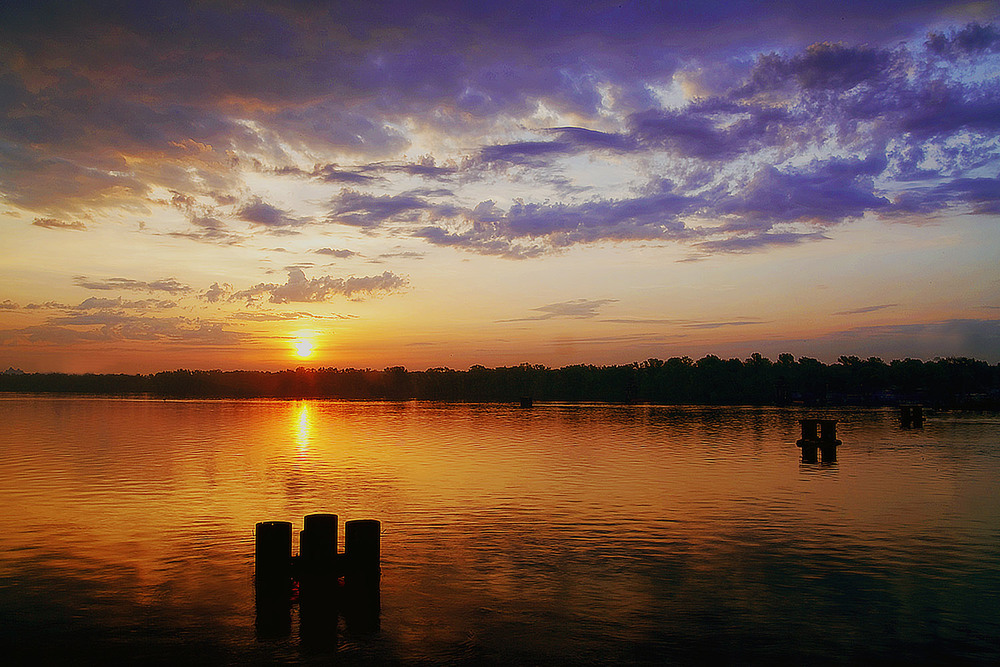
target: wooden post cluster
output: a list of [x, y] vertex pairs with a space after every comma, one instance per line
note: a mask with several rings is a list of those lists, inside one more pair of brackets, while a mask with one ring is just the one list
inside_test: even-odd
[[800, 419], [802, 438], [795, 443], [801, 448], [803, 462], [814, 464], [817, 460], [817, 452], [819, 452], [824, 463], [836, 461], [836, 447], [843, 443], [836, 436], [836, 429], [837, 419]]
[[381, 525], [379, 521], [370, 519], [345, 521], [345, 553], [338, 553], [338, 515], [323, 513], [309, 515], [304, 518], [304, 528], [300, 533], [300, 555], [293, 558], [291, 551], [292, 523], [283, 521], [268, 521], [257, 523], [255, 529], [255, 548], [256, 578], [259, 584], [323, 577], [344, 577], [361, 574], [367, 578], [380, 575], [380, 543]]
[[918, 405], [900, 405], [900, 421], [901, 427], [906, 428], [914, 427], [919, 428], [923, 426], [923, 415], [922, 406]]
[[380, 546], [381, 524], [378, 520], [364, 519], [345, 522], [345, 552], [338, 553], [338, 515], [322, 513], [305, 516], [300, 537], [300, 554], [292, 556], [292, 523], [283, 521], [258, 522], [255, 527], [255, 583], [258, 637], [263, 639], [287, 637], [291, 631], [291, 606], [295, 600], [299, 605], [300, 634], [304, 640], [328, 641], [335, 636], [338, 614], [343, 614], [348, 628], [364, 632], [377, 630], [380, 607]]

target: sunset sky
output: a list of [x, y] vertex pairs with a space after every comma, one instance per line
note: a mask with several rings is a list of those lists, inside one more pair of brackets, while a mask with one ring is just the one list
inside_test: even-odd
[[789, 353], [832, 361], [842, 354], [891, 358], [961, 356], [1000, 360], [1000, 2], [843, 1], [521, 2], [55, 2], [14, 0], [0, 7], [0, 370], [147, 373], [174, 368], [437, 367], [630, 363], [652, 357]]

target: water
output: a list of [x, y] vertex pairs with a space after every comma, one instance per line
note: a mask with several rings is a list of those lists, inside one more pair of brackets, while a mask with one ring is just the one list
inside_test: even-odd
[[[699, 663], [714, 659], [739, 664], [994, 663], [1000, 660], [1000, 501], [1000, 418], [996, 415], [934, 415], [919, 429], [901, 430], [892, 410], [824, 410], [541, 404], [527, 411], [514, 406], [314, 401], [176, 401], [6, 396], [0, 400], [0, 642], [5, 663], [67, 662], [89, 664], [129, 661], [149, 664], [344, 663]], [[323, 511], [383, 521], [383, 568], [377, 624], [345, 617], [301, 618], [298, 604], [278, 632], [258, 624], [253, 587], [253, 525], [261, 520], [289, 520], [300, 530], [303, 515]], [[839, 418], [837, 463], [802, 463], [796, 446], [799, 417]]]

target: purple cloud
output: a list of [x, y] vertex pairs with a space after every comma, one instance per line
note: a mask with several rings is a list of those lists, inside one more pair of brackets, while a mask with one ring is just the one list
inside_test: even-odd
[[245, 221], [268, 228], [277, 228], [301, 225], [304, 221], [294, 217], [287, 212], [263, 201], [259, 197], [255, 197], [236, 212], [237, 217]]
[[74, 284], [87, 289], [108, 291], [113, 290], [141, 291], [152, 292], [161, 291], [173, 294], [183, 294], [191, 291], [190, 287], [179, 282], [172, 277], [150, 282], [124, 278], [113, 278], [102, 280], [90, 280], [83, 276], [76, 276], [73, 280]]
[[408, 286], [408, 280], [387, 271], [380, 275], [363, 277], [333, 278], [329, 276], [307, 279], [301, 269], [293, 268], [288, 271], [288, 280], [285, 284], [262, 283], [248, 289], [235, 292], [228, 297], [229, 301], [245, 300], [249, 304], [265, 299], [271, 303], [280, 304], [296, 302], [323, 302], [337, 296], [343, 296], [351, 300], [359, 301], [364, 299], [394, 293]]
[[500, 322], [514, 322], [535, 321], [555, 319], [591, 319], [597, 316], [600, 309], [608, 304], [617, 302], [617, 299], [600, 299], [596, 300], [584, 299], [577, 299], [546, 305], [531, 309], [542, 313], [539, 315], [506, 320], [500, 320]]

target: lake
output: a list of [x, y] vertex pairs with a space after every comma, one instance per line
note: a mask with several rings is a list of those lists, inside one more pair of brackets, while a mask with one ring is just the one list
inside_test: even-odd
[[[987, 664], [1000, 661], [1000, 415], [932, 413], [921, 428], [901, 429], [896, 410], [535, 404], [530, 410], [511, 405], [318, 401], [187, 401], [0, 395], [0, 641], [5, 663], [245, 664], [249, 663], [594, 664], [786, 663]], [[296, 540], [305, 514], [333, 511], [344, 520], [381, 520], [382, 577], [373, 614], [315, 613], [296, 602], [275, 618], [256, 606], [254, 587], [254, 524], [266, 520], [292, 521]], [[838, 419], [837, 462], [803, 463], [797, 446], [800, 418]]]

